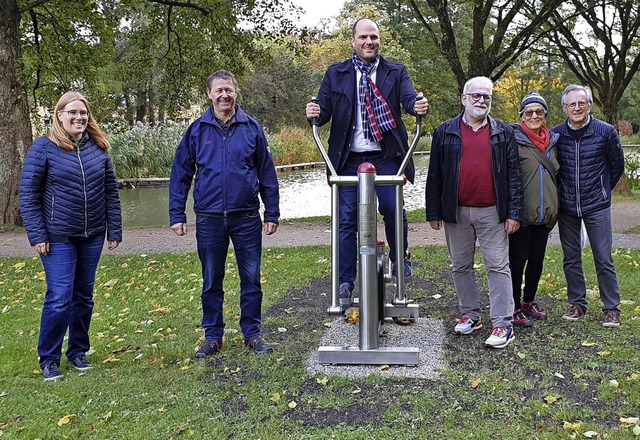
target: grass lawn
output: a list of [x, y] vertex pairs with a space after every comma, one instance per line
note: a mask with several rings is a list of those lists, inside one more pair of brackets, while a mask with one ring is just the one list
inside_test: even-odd
[[459, 316], [444, 246], [413, 247], [415, 275], [408, 284], [407, 293], [420, 304], [420, 315], [441, 319], [447, 329], [442, 354], [448, 366], [436, 380], [371, 377], [359, 379], [307, 375], [305, 362], [333, 318], [326, 314], [330, 284], [330, 248], [324, 247], [265, 249], [263, 261], [265, 339], [275, 344], [275, 353], [258, 357], [244, 350], [238, 324], [239, 308], [238, 277], [232, 253], [228, 263], [225, 309], [227, 324], [223, 354], [206, 360], [196, 360], [193, 356], [203, 337], [200, 326], [200, 267], [196, 254], [104, 256], [99, 268], [91, 333], [94, 369], [81, 374], [62, 361], [63, 380], [45, 384], [38, 366], [36, 350], [45, 283], [41, 264], [37, 258], [0, 258], [0, 438], [33, 439], [89, 438], [118, 439], [498, 439], [640, 438], [640, 303], [638, 299], [640, 251], [616, 250], [615, 255], [622, 293], [623, 327], [603, 329], [591, 252], [584, 250], [591, 308], [583, 320], [573, 324], [559, 318], [567, 307], [560, 248], [550, 247], [537, 299], [551, 317], [545, 322], [536, 322], [531, 329], [516, 329], [517, 339], [503, 351], [482, 348], [489, 329], [458, 338], [451, 330]]

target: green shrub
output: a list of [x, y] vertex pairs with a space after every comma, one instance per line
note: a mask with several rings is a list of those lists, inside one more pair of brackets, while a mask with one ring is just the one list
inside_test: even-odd
[[172, 164], [176, 149], [187, 127], [185, 124], [176, 124], [168, 123], [153, 127], [138, 123], [128, 130], [109, 134], [109, 138], [112, 148], [111, 154], [118, 178], [169, 177]]

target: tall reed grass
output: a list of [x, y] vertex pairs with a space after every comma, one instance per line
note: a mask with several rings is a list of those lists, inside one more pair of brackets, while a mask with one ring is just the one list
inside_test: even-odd
[[175, 151], [187, 127], [187, 124], [175, 124], [169, 123], [156, 126], [150, 126], [138, 123], [126, 131], [108, 134], [112, 149], [111, 154], [118, 178], [169, 177]]
[[[169, 177], [175, 151], [188, 125], [168, 123], [153, 127], [138, 123], [129, 129], [122, 131], [114, 131], [108, 133], [112, 148], [111, 155], [116, 169], [117, 177], [121, 179], [130, 178]], [[276, 165], [287, 165], [299, 163], [318, 162], [323, 160], [316, 145], [310, 128], [288, 126], [283, 128], [277, 133], [267, 133], [267, 138]], [[320, 132], [320, 137], [327, 149], [328, 127], [321, 127]], [[421, 138], [417, 150], [428, 150], [430, 143], [427, 138]]]

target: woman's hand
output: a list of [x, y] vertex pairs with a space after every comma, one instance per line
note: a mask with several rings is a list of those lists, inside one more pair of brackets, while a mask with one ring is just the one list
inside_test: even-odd
[[48, 255], [49, 249], [49, 242], [44, 242], [35, 245], [33, 247], [37, 253], [44, 256]]

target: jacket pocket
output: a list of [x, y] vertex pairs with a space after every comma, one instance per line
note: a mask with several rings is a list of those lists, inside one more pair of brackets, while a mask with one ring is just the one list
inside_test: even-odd
[[607, 190], [604, 184], [604, 178], [601, 174], [600, 178], [600, 182], [602, 195], [604, 200], [607, 200], [608, 198]]
[[53, 220], [55, 217], [55, 194], [52, 195], [51, 203], [51, 207], [50, 220]]

